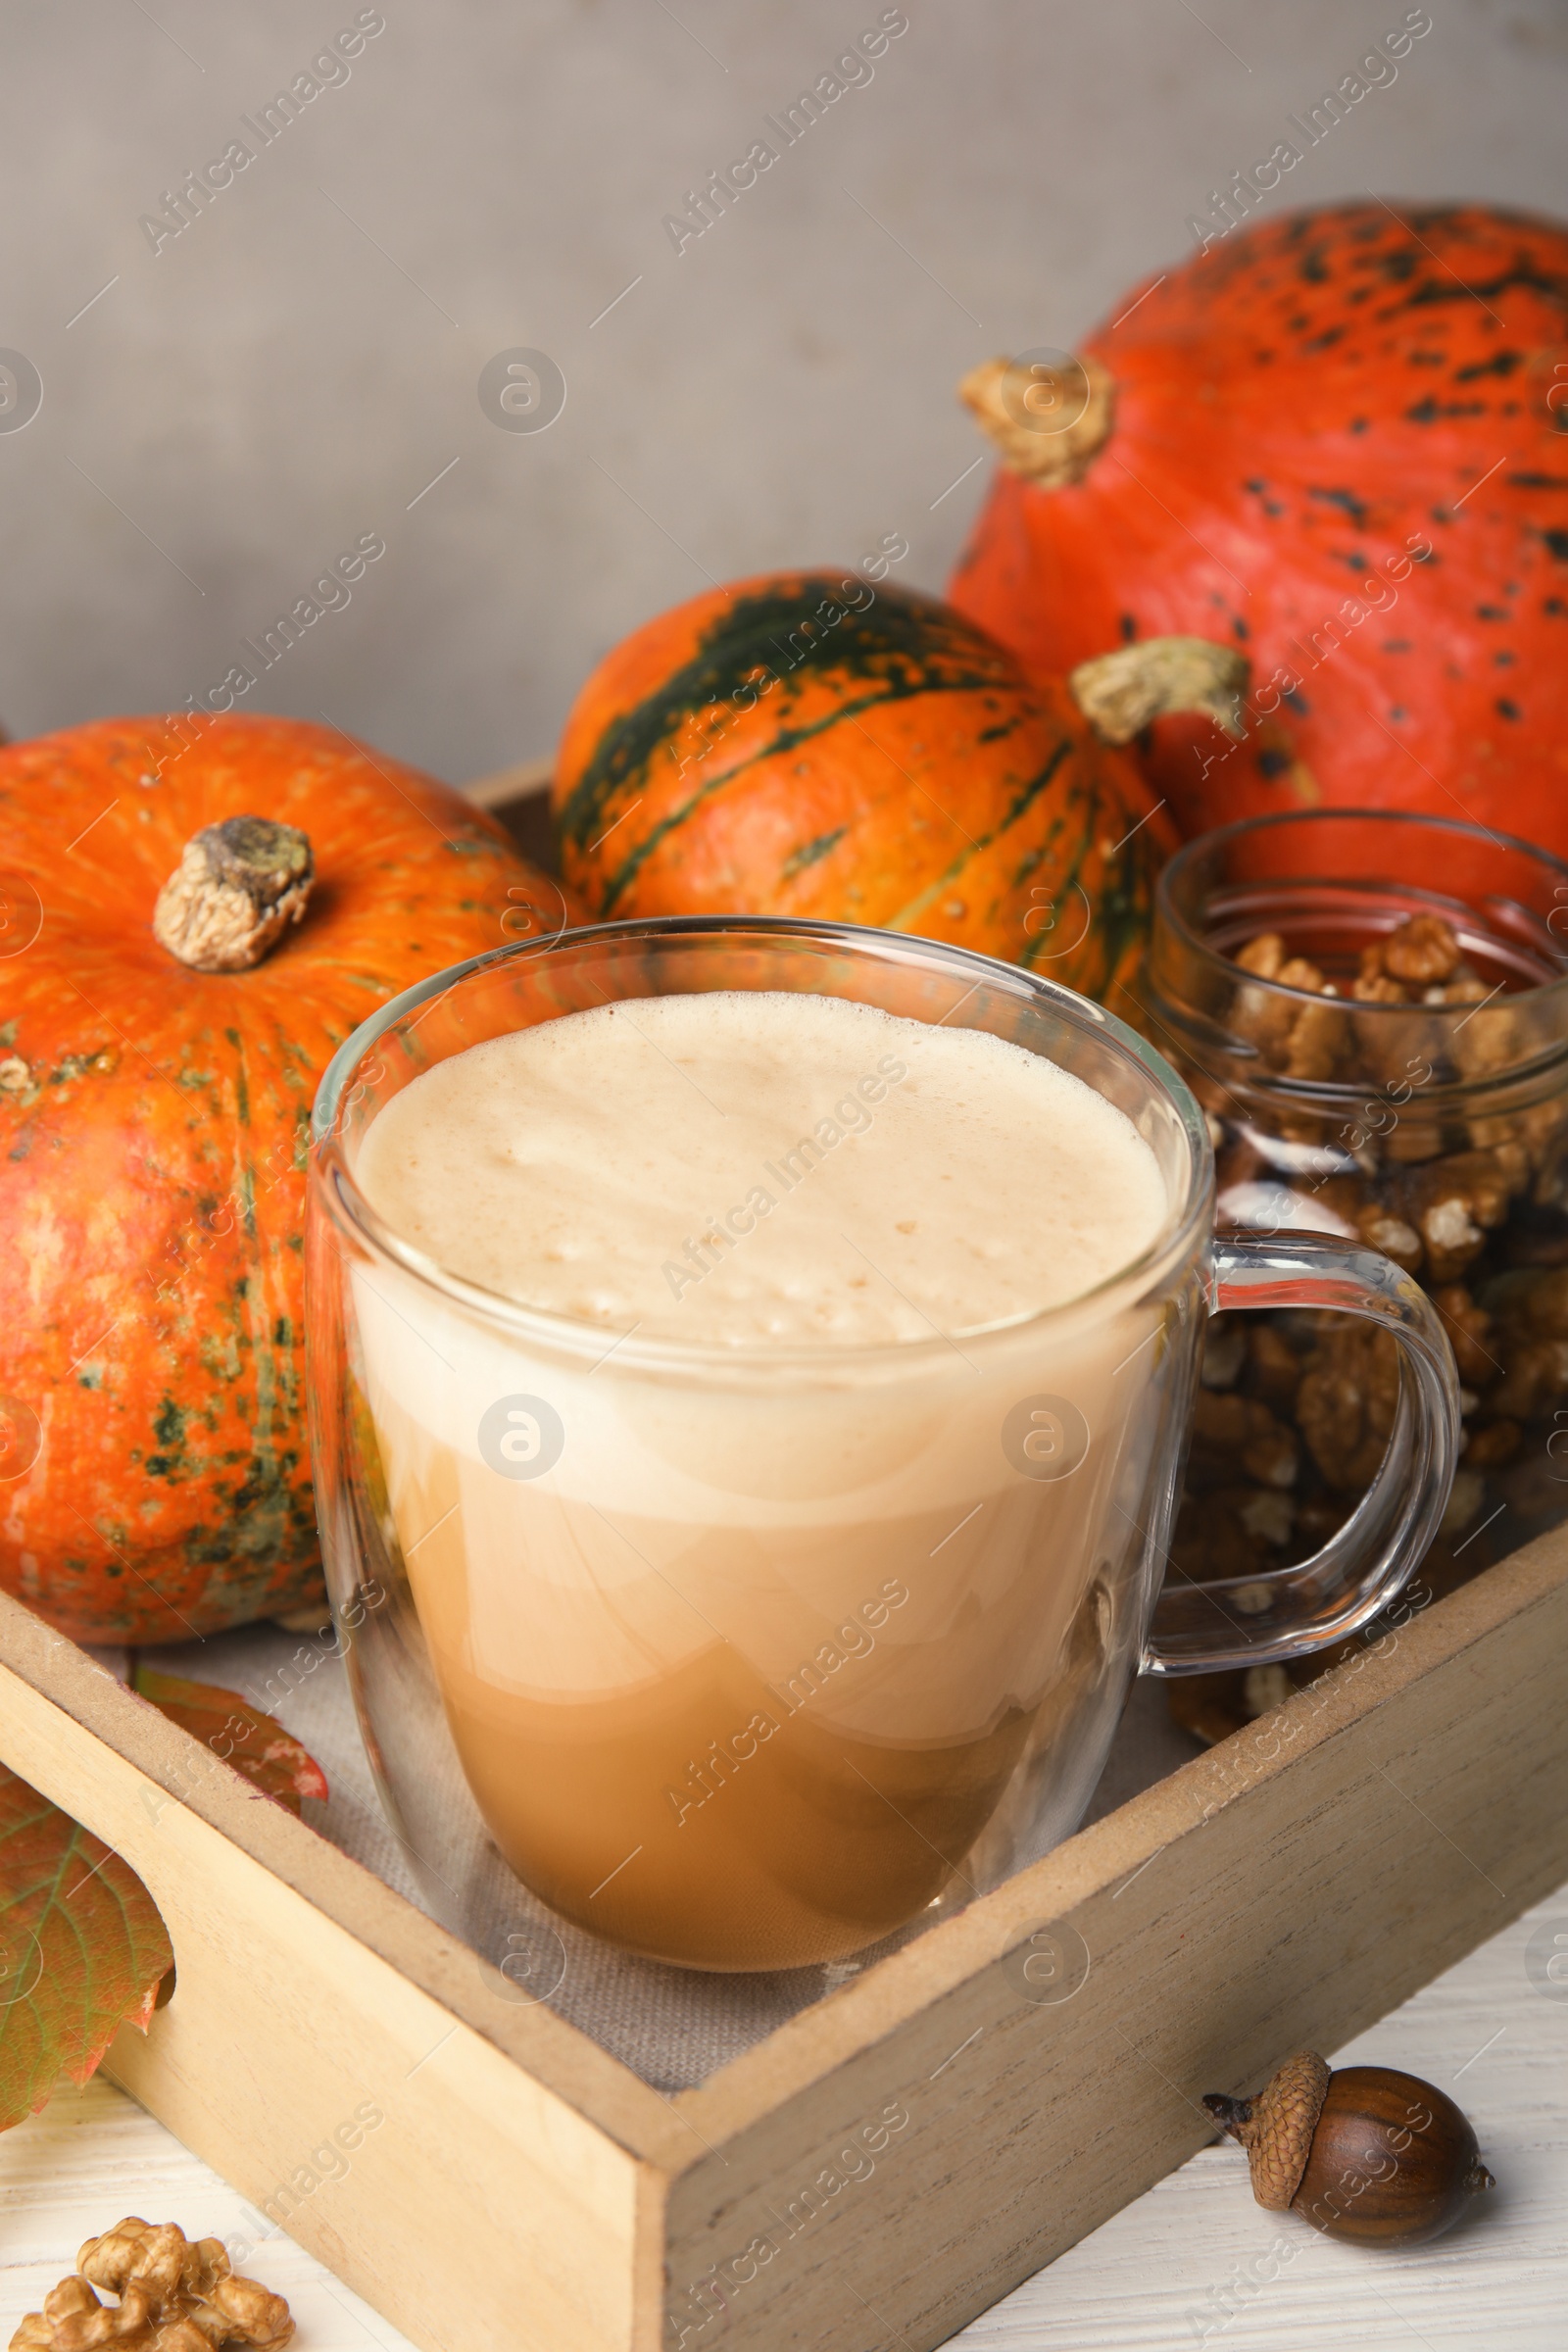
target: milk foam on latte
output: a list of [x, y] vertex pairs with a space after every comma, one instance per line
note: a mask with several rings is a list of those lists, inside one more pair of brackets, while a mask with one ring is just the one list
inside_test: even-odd
[[991, 1035], [925, 1024], [829, 996], [718, 992], [612, 1004], [493, 1039], [431, 1068], [388, 1103], [370, 1128], [356, 1173], [387, 1224], [446, 1268], [521, 1303], [621, 1329], [732, 1346], [888, 1343], [978, 1328], [1078, 1297], [1141, 1254], [1165, 1218], [1165, 1195], [1153, 1154], [1121, 1112], [1054, 1063]]
[[1120, 1110], [1054, 1063], [989, 1034], [906, 1019], [827, 996], [728, 992], [631, 999], [491, 1039], [428, 1067], [377, 1111], [357, 1152], [355, 1179], [390, 1229], [453, 1275], [571, 1325], [514, 1327], [387, 1260], [351, 1269], [359, 1369], [402, 1559], [463, 1770], [494, 1841], [517, 1875], [559, 1912], [644, 1954], [716, 1969], [781, 1968], [843, 1957], [906, 1925], [954, 1885], [1016, 1772], [1070, 1774], [1088, 1725], [1120, 1702], [1110, 1664], [1149, 1565], [1134, 1515], [1169, 1401], [1163, 1315], [1132, 1268], [1172, 1213], [1156, 1156]]

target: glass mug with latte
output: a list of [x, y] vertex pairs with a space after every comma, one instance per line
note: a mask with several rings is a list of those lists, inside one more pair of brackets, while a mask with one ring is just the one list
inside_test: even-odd
[[[310, 1226], [312, 1419], [323, 1546], [367, 1743], [386, 1804], [439, 1910], [463, 1928], [450, 1807], [473, 1808], [510, 1870], [558, 1914], [641, 1955], [714, 1971], [778, 1970], [849, 1957], [994, 1884], [1072, 1831], [1095, 1788], [1130, 1679], [1286, 1659], [1341, 1641], [1392, 1598], [1437, 1530], [1452, 1476], [1458, 1422], [1453, 1362], [1433, 1309], [1411, 1278], [1372, 1250], [1310, 1235], [1214, 1240], [1212, 1156], [1201, 1111], [1163, 1060], [1102, 1008], [1026, 971], [923, 940], [853, 927], [735, 917], [606, 924], [460, 965], [392, 1001], [339, 1051], [318, 1094]], [[1382, 1323], [1400, 1344], [1401, 1397], [1380, 1479], [1350, 1521], [1310, 1559], [1243, 1584], [1161, 1584], [1207, 1314], [1285, 1305], [1347, 1310]]]

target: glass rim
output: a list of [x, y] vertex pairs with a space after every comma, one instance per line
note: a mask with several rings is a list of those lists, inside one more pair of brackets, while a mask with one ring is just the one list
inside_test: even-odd
[[[1231, 975], [1241, 968], [1189, 923], [1175, 900], [1175, 883], [1191, 870], [1200, 854], [1211, 855], [1242, 835], [1258, 834], [1277, 827], [1316, 825], [1334, 821], [1423, 827], [1517, 853], [1560, 880], [1568, 906], [1568, 863], [1530, 841], [1470, 820], [1429, 815], [1423, 811], [1338, 807], [1281, 810], [1238, 819], [1199, 835], [1179, 847], [1156, 875], [1153, 919], [1156, 929], [1162, 922], [1182, 943], [1222, 973]], [[1357, 1015], [1407, 1017], [1416, 1012], [1431, 1021], [1446, 1011], [1473, 1014], [1485, 1007], [1364, 1003], [1347, 998], [1338, 1001], [1353, 1005]], [[1503, 1005], [1512, 1010], [1553, 990], [1568, 987], [1568, 950], [1560, 951], [1564, 967], [1555, 976], [1504, 995]], [[1318, 994], [1247, 972], [1247, 987], [1266, 990], [1281, 999], [1307, 1005], [1325, 1002]], [[1307, 882], [1326, 878], [1306, 875]]]
[[[1205, 1116], [1184, 1080], [1155, 1049], [1103, 1006], [1059, 983], [972, 950], [876, 927], [810, 919], [738, 914], [654, 916], [588, 924], [483, 952], [416, 982], [376, 1008], [337, 1049], [318, 1081], [312, 1113], [311, 1185], [328, 1218], [346, 1221], [371, 1251], [454, 1303], [547, 1348], [624, 1364], [711, 1374], [875, 1365], [884, 1370], [928, 1362], [955, 1348], [1001, 1342], [1082, 1311], [1097, 1299], [1135, 1283], [1147, 1288], [1163, 1268], [1208, 1236], [1212, 1155]], [[973, 974], [970, 995], [988, 979], [1102, 1039], [1121, 1052], [1175, 1110], [1189, 1148], [1187, 1196], [1171, 1203], [1157, 1235], [1143, 1251], [1074, 1298], [988, 1323], [914, 1341], [744, 1347], [653, 1335], [638, 1343], [636, 1325], [606, 1347], [606, 1325], [529, 1305], [466, 1280], [404, 1240], [372, 1208], [346, 1164], [341, 1146], [342, 1098], [356, 1068], [398, 1022], [483, 973], [599, 940], [719, 938], [735, 933], [817, 946], [885, 961], [945, 966], [956, 977]]]

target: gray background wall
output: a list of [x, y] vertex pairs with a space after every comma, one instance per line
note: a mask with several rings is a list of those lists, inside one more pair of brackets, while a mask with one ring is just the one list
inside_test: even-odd
[[[987, 465], [943, 496], [980, 448], [951, 390], [963, 368], [994, 351], [1070, 345], [1132, 280], [1192, 249], [1185, 219], [1405, 15], [1403, 0], [907, 0], [909, 29], [713, 229], [676, 255], [661, 222], [698, 178], [732, 158], [881, 11], [881, 0], [384, 0], [385, 31], [195, 221], [155, 255], [137, 222], [358, 14], [349, 0], [13, 0], [0, 11], [0, 172], [6, 203], [0, 338], [38, 369], [43, 405], [25, 429], [0, 432], [0, 715], [19, 734], [110, 712], [176, 707], [205, 688], [363, 532], [383, 536], [387, 553], [264, 677], [244, 706], [320, 714], [456, 781], [548, 749], [587, 666], [638, 619], [716, 579], [792, 561], [858, 556], [893, 530], [912, 543], [902, 578], [940, 587], [984, 489]], [[1431, 0], [1432, 31], [1284, 183], [1272, 207], [1372, 189], [1394, 198], [1458, 193], [1568, 213], [1568, 12], [1559, 0]], [[476, 397], [484, 363], [518, 345], [547, 351], [567, 380], [566, 408], [547, 432], [499, 430]]]

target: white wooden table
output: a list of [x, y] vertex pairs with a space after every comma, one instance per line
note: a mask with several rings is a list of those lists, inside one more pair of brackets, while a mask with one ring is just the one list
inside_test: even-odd
[[[1544, 1991], [1527, 1973], [1527, 1946], [1545, 1922], [1561, 1931], [1568, 1954], [1568, 1886], [1458, 1964], [1334, 2060], [1389, 2063], [1437, 2082], [1467, 2109], [1499, 2186], [1434, 2247], [1381, 2255], [1321, 2239], [1292, 2217], [1265, 2214], [1250, 2201], [1243, 2155], [1228, 2145], [1206, 2149], [953, 2339], [967, 2352], [1169, 2352], [1178, 2345], [1223, 2347], [1223, 2352], [1354, 2352], [1423, 2346], [1430, 2352], [1562, 2352], [1568, 2341], [1568, 1984]], [[239, 2196], [124, 2095], [101, 2081], [67, 2095], [0, 2141], [0, 2343], [74, 2262], [78, 2243], [127, 2213], [178, 2221], [189, 2234], [256, 2233]], [[298, 2321], [297, 2352], [414, 2352], [403, 2337], [284, 2234], [272, 2233], [247, 2268], [288, 2298]]]

